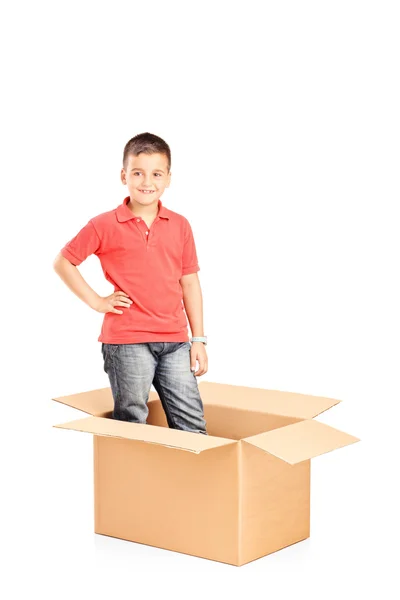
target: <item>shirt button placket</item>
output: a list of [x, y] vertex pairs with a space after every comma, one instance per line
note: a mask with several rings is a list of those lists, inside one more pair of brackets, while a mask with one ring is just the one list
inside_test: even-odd
[[[149, 237], [146, 237], [145, 242], [146, 246], [146, 250], [148, 250], [148, 238]], [[142, 219], [138, 218], [135, 220], [139, 223], [141, 220]], [[147, 231], [145, 232], [146, 236], [147, 236], [149, 232]], [[141, 227], [140, 224], [139, 227]]]
[[151, 242], [150, 240], [154, 240], [154, 229], [159, 219], [158, 215], [151, 225], [150, 230], [146, 231], [147, 239], [147, 249], [151, 251], [155, 251], [154, 250], [150, 250], [155, 247], [154, 246], [154, 241]]

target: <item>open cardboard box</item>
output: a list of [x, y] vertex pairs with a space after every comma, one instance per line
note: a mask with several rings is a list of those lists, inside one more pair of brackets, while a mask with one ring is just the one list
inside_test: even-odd
[[309, 537], [310, 533], [310, 458], [353, 443], [360, 439], [311, 419], [340, 402], [334, 399], [301, 394], [203, 381], [199, 383], [208, 435], [169, 429], [158, 394], [151, 390], [148, 404], [149, 412], [147, 424], [131, 423], [112, 419], [113, 399], [110, 387], [53, 399], [93, 415], [55, 426], [94, 434], [94, 529], [96, 533], [106, 535], [240, 566]]

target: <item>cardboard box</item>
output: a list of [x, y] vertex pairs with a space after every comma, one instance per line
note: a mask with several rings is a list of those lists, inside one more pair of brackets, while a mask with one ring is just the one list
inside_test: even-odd
[[157, 392], [150, 391], [148, 424], [129, 423], [112, 419], [113, 401], [110, 387], [53, 399], [93, 415], [55, 426], [94, 434], [94, 529], [96, 533], [128, 540], [239, 566], [305, 539], [310, 536], [310, 458], [353, 443], [360, 439], [311, 419], [340, 402], [330, 398], [202, 381], [199, 385], [209, 436], [169, 428]]

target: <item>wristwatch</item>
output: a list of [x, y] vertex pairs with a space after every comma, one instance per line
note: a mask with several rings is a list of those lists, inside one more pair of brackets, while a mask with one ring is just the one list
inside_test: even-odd
[[207, 337], [205, 336], [201, 336], [203, 337], [193, 337], [189, 340], [192, 342], [203, 342], [206, 346], [207, 344]]

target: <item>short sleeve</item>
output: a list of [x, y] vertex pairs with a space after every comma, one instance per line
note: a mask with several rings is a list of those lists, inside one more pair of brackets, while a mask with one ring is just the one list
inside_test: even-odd
[[60, 253], [69, 261], [76, 266], [80, 265], [89, 255], [96, 253], [100, 246], [100, 239], [91, 220], [61, 249]]
[[188, 221], [186, 221], [186, 227], [185, 231], [183, 251], [182, 262], [182, 276], [189, 274], [194, 273], [200, 270], [196, 250], [195, 243], [192, 230], [190, 225]]

